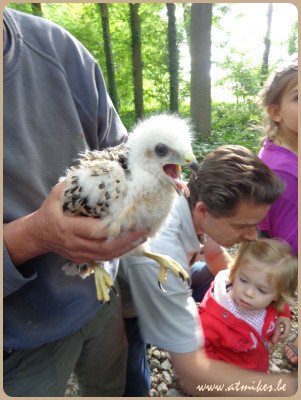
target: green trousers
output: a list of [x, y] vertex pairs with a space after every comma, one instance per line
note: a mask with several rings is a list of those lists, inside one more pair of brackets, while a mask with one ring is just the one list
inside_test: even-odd
[[7, 395], [15, 397], [23, 396], [48, 397], [60, 397], [64, 395], [71, 372], [74, 371], [78, 379], [80, 390], [80, 395], [89, 397], [94, 396], [100, 397], [115, 396], [122, 396], [125, 384], [127, 351], [127, 342], [123, 322], [120, 298], [112, 293], [110, 305], [104, 305], [92, 320], [75, 333], [58, 341], [52, 342], [30, 350], [15, 350], [4, 362], [4, 390]]

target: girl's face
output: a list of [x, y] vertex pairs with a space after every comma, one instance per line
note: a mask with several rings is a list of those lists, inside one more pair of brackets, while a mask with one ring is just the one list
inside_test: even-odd
[[278, 123], [279, 132], [284, 135], [298, 135], [298, 84], [294, 85], [296, 86], [291, 87], [287, 90], [284, 93], [281, 100], [280, 106], [272, 105], [270, 108], [270, 114], [273, 120]]
[[267, 307], [273, 300], [277, 300], [278, 296], [277, 292], [267, 280], [266, 267], [260, 261], [249, 258], [248, 260], [242, 260], [242, 263], [237, 270], [234, 280], [232, 289], [229, 294], [233, 301], [241, 308], [245, 310], [259, 310]]

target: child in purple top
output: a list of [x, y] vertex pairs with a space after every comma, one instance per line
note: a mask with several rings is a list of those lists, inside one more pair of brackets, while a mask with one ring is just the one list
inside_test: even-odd
[[[266, 122], [267, 133], [262, 147], [259, 153], [260, 158], [284, 181], [286, 186], [284, 191], [272, 206], [263, 221], [259, 224], [258, 228], [270, 237], [283, 239], [290, 244], [295, 255], [298, 255], [298, 59], [291, 64], [276, 72], [266, 84], [260, 94], [260, 103], [266, 110], [267, 117]], [[291, 363], [296, 365], [298, 360], [296, 352], [297, 338], [291, 346], [286, 348], [286, 354]]]
[[286, 183], [285, 190], [279, 198], [271, 207], [266, 217], [259, 225], [260, 230], [267, 232], [270, 237], [283, 239], [291, 245], [295, 255], [298, 255], [298, 226], [297, 222], [298, 216], [298, 158], [296, 154], [286, 148], [277, 145], [269, 139], [266, 139], [259, 153], [259, 157]]

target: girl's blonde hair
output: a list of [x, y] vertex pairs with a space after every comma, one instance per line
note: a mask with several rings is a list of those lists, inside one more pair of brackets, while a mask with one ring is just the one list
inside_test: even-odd
[[258, 104], [264, 108], [265, 108], [266, 112], [264, 123], [266, 131], [266, 137], [272, 140], [276, 138], [277, 132], [278, 123], [273, 120], [268, 114], [267, 110], [270, 105], [275, 105], [280, 106], [281, 101], [284, 93], [285, 93], [298, 83], [298, 59], [295, 59], [291, 64], [281, 68], [274, 73], [266, 83], [260, 92], [259, 97]]
[[236, 273], [240, 266], [247, 261], [251, 263], [258, 261], [266, 271], [269, 284], [276, 290], [279, 297], [272, 305], [279, 311], [283, 310], [285, 303], [292, 301], [294, 295], [297, 288], [297, 280], [298, 266], [297, 257], [294, 256], [290, 247], [286, 242], [276, 239], [269, 239], [264, 238], [249, 242], [245, 242], [241, 244], [238, 252], [232, 263], [229, 266], [230, 271], [229, 278], [230, 282], [233, 284]]

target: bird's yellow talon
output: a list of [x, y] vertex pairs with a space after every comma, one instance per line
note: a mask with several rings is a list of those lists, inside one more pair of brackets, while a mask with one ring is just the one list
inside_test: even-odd
[[154, 260], [160, 265], [160, 268], [158, 274], [158, 285], [161, 290], [165, 292], [167, 292], [162, 288], [162, 283], [166, 281], [167, 277], [167, 271], [169, 270], [174, 273], [177, 277], [180, 277], [185, 283], [185, 281], [189, 281], [189, 275], [186, 271], [186, 270], [181, 267], [182, 266], [170, 257], [168, 256], [164, 256], [154, 253], [146, 251], [144, 253], [145, 256]]
[[113, 285], [113, 282], [110, 276], [107, 271], [106, 271], [102, 268], [96, 263], [91, 261], [90, 266], [93, 268], [95, 276], [95, 284], [96, 288], [97, 298], [100, 302], [110, 303], [110, 297], [108, 293], [108, 289], [111, 289]]
[[158, 281], [161, 283], [165, 282], [167, 278], [167, 270], [163, 267], [161, 266], [158, 273]]

